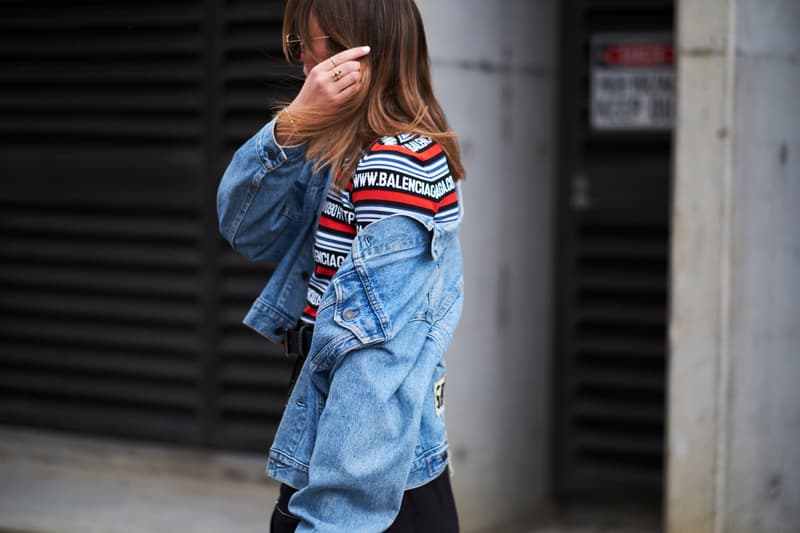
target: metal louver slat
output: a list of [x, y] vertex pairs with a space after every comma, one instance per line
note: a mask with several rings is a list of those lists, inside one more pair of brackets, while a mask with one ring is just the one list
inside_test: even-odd
[[72, 136], [84, 138], [99, 135], [126, 138], [147, 136], [154, 140], [163, 140], [194, 138], [199, 127], [199, 123], [176, 124], [174, 120], [179, 117], [171, 117], [159, 112], [148, 115], [140, 112], [107, 114], [102, 117], [91, 117], [85, 112], [75, 110], [66, 112], [52, 113], [45, 116], [35, 116], [31, 113], [24, 117], [10, 119], [10, 114], [6, 116], [0, 129], [0, 135], [16, 133], [18, 135], [33, 135], [42, 130], [48, 131], [51, 135], [68, 137]]
[[[224, 326], [226, 326], [225, 334], [221, 346], [223, 357], [227, 357], [228, 354], [237, 355], [246, 355], [251, 356], [256, 360], [265, 360], [266, 358], [279, 356], [283, 357], [281, 348], [272, 346], [258, 336], [253, 332], [246, 329], [241, 325], [241, 317], [244, 315], [240, 312], [236, 312], [229, 315], [236, 318]], [[246, 310], [245, 306], [237, 309]]]
[[100, 376], [88, 376], [84, 373], [79, 376], [68, 376], [63, 370], [57, 373], [48, 373], [38, 369], [34, 372], [19, 370], [6, 370], [0, 374], [0, 386], [12, 392], [17, 388], [23, 389], [27, 394], [31, 392], [46, 395], [91, 398], [97, 401], [110, 402], [114, 401], [140, 405], [180, 407], [194, 409], [198, 407], [198, 399], [191, 386], [187, 387], [178, 385], [162, 384], [152, 381], [144, 385], [110, 377], [106, 371]]
[[151, 239], [157, 235], [157, 239], [163, 242], [197, 240], [200, 235], [196, 224], [182, 216], [147, 215], [143, 213], [128, 215], [118, 211], [111, 214], [100, 211], [94, 216], [84, 208], [80, 218], [71, 217], [73, 213], [57, 214], [51, 209], [34, 212], [29, 207], [23, 211], [15, 211], [9, 206], [4, 206], [3, 222], [6, 229], [15, 233], [45, 234], [57, 231], [61, 234], [79, 235], [85, 238], [105, 236], [120, 239], [132, 240], [138, 238]]
[[288, 364], [278, 365], [260, 365], [253, 359], [244, 359], [228, 358], [221, 377], [226, 383], [248, 387], [255, 386], [259, 387], [264, 386], [265, 390], [277, 390], [284, 393], [286, 392], [287, 384], [285, 377]]
[[94, 265], [90, 267], [66, 268], [63, 264], [56, 268], [43, 264], [34, 265], [30, 264], [12, 265], [0, 265], [0, 285], [13, 286], [21, 290], [29, 290], [58, 291], [67, 286], [76, 292], [87, 293], [107, 292], [112, 291], [116, 294], [133, 294], [141, 296], [155, 295], [161, 298], [184, 298], [194, 296], [196, 289], [195, 280], [182, 275], [169, 272], [149, 272], [126, 269], [103, 270]]
[[117, 324], [76, 321], [68, 322], [62, 319], [51, 320], [35, 317], [6, 318], [0, 326], [0, 334], [6, 339], [25, 339], [32, 343], [39, 341], [60, 342], [67, 346], [72, 345], [122, 346], [139, 350], [180, 354], [189, 354], [197, 349], [197, 341], [190, 331], [163, 330], [160, 336], [155, 335], [160, 331], [145, 326], [133, 326], [126, 324]]
[[663, 413], [661, 409], [657, 407], [647, 406], [635, 406], [622, 409], [617, 405], [612, 402], [601, 402], [595, 400], [589, 403], [576, 403], [575, 410], [576, 416], [580, 418], [620, 420], [626, 421], [628, 420], [636, 422], [638, 421], [656, 423], [660, 422], [663, 417]]
[[154, 98], [144, 92], [131, 93], [123, 100], [109, 98], [107, 93], [103, 91], [92, 91], [88, 90], [80, 94], [64, 91], [57, 93], [38, 94], [25, 91], [7, 91], [0, 96], [0, 107], [6, 107], [15, 106], [17, 110], [25, 110], [32, 114], [37, 114], [62, 109], [68, 109], [77, 113], [93, 115], [97, 115], [104, 111], [111, 113], [116, 112], [127, 113], [147, 111], [170, 114], [175, 116], [176, 112], [181, 113], [194, 113], [202, 103], [198, 94], [188, 98], [183, 94], [172, 94], [164, 95], [154, 102]]
[[579, 320], [587, 322], [592, 321], [604, 321], [608, 323], [621, 323], [651, 325], [659, 327], [665, 323], [666, 317], [664, 310], [658, 309], [653, 309], [642, 306], [615, 307], [608, 305], [599, 305], [593, 302], [585, 305], [577, 313]]
[[634, 357], [649, 358], [661, 358], [665, 357], [666, 350], [665, 343], [659, 339], [652, 340], [632, 339], [588, 339], [576, 338], [573, 342], [573, 347], [577, 353], [605, 353], [627, 355]]
[[136, 245], [128, 243], [70, 243], [55, 239], [38, 239], [34, 242], [21, 238], [5, 238], [1, 245], [9, 250], [2, 255], [7, 259], [16, 260], [79, 262], [113, 264], [137, 264], [143, 267], [166, 266], [190, 267], [199, 263], [198, 251], [189, 248], [182, 250], [166, 245]]
[[5, 291], [0, 299], [0, 309], [14, 316], [39, 314], [43, 310], [60, 320], [72, 320], [121, 321], [134, 324], [146, 324], [159, 328], [165, 325], [192, 327], [199, 321], [200, 314], [191, 301], [170, 301], [136, 297], [131, 298], [121, 297], [110, 297], [80, 293], [45, 291], [35, 292], [29, 289], [16, 290], [10, 289]]
[[56, 397], [52, 398], [28, 396], [21, 397], [4, 397], [0, 405], [0, 416], [4, 421], [29, 425], [36, 425], [71, 431], [79, 431], [108, 434], [147, 439], [156, 439], [196, 445], [202, 444], [196, 422], [192, 419], [190, 411], [159, 406], [149, 408], [141, 405], [131, 405]]
[[189, 383], [197, 377], [196, 366], [191, 358], [174, 358], [168, 359], [146, 350], [137, 353], [129, 347], [127, 352], [116, 352], [112, 349], [105, 350], [98, 347], [92, 351], [71, 348], [59, 345], [50, 346], [43, 344], [21, 343], [17, 344], [9, 342], [6, 345], [6, 352], [3, 357], [3, 361], [11, 366], [24, 366], [28, 368], [40, 368], [55, 371], [98, 373], [110, 373], [115, 375], [144, 378], [184, 380]]

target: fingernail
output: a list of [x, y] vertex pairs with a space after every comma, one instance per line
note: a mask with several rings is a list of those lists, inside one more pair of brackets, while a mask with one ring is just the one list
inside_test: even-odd
[[370, 52], [370, 48], [369, 46], [366, 46], [362, 47], [362, 48], [365, 53], [369, 53]]

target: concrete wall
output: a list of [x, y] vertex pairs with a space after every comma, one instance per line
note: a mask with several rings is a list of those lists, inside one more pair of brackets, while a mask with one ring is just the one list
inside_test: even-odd
[[468, 178], [463, 187], [466, 211], [462, 232], [465, 266], [465, 312], [448, 356], [447, 413], [449, 436], [453, 448], [454, 488], [464, 531], [501, 530], [495, 526], [540, 513], [546, 508], [548, 465], [551, 310], [554, 160], [556, 20], [556, 0], [417, 0], [426, 24], [436, 93], [461, 141]]
[[675, 160], [675, 200], [673, 250], [667, 518], [669, 532], [783, 533], [800, 531], [800, 316], [800, 119], [794, 110], [800, 91], [800, 3], [795, 0], [678, 0], [679, 102]]

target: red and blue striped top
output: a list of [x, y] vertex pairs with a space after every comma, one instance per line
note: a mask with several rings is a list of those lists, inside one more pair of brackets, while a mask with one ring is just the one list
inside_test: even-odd
[[349, 253], [356, 234], [373, 222], [395, 214], [408, 214], [433, 218], [435, 222], [446, 222], [458, 219], [460, 208], [455, 184], [442, 147], [430, 138], [408, 134], [386, 137], [373, 144], [361, 158], [352, 178], [345, 189], [330, 187], [319, 221], [314, 248], [315, 269], [310, 278], [305, 306], [301, 319], [307, 323], [314, 323], [319, 303], [332, 278]]

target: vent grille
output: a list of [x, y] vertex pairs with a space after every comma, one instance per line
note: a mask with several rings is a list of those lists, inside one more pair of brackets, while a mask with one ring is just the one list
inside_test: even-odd
[[[269, 446], [284, 408], [292, 363], [283, 356], [281, 347], [267, 342], [261, 337], [241, 324], [242, 318], [272, 272], [273, 264], [251, 264], [225, 246], [220, 259], [221, 292], [220, 315], [221, 339], [218, 370], [219, 424], [215, 437], [221, 446], [262, 451]], [[290, 101], [302, 83], [302, 72], [298, 67], [287, 65], [282, 52], [280, 38], [284, 2], [266, 2], [259, 0], [240, 0], [226, 3], [223, 28], [222, 103], [222, 137], [223, 161], [227, 162], [235, 149], [267, 122], [280, 101]]]
[[613, 493], [659, 496], [663, 483], [667, 304], [671, 141], [668, 131], [594, 131], [589, 120], [591, 37], [598, 33], [671, 33], [674, 2], [662, 0], [570, 0], [562, 4], [562, 135], [560, 141], [558, 310], [556, 348], [555, 435], [554, 490], [561, 496], [606, 496]]
[[284, 2], [253, 0], [148, 0], [109, 2], [94, 0], [6, 0], [0, 3], [0, 158], [5, 186], [0, 191], [0, 421], [178, 442], [197, 446], [264, 451], [273, 435], [284, 403], [291, 366], [277, 348], [241, 324], [242, 318], [272, 272], [272, 264], [252, 265], [231, 251], [218, 235], [214, 197], [219, 179], [234, 149], [266, 123], [278, 101], [291, 99], [301, 84], [301, 70], [286, 64], [280, 48], [280, 27]]
[[219, 373], [220, 411], [220, 424], [218, 438], [229, 446], [263, 451], [268, 446], [277, 427], [286, 399], [292, 362], [283, 355], [281, 347], [264, 341], [260, 336], [241, 326], [241, 320], [271, 272], [269, 266], [248, 263], [232, 251], [226, 251], [222, 263], [223, 279], [221, 311], [222, 343], [220, 349], [221, 360]]
[[223, 99], [223, 120], [224, 144], [226, 149], [233, 150], [269, 120], [273, 112], [281, 102], [289, 102], [302, 84], [302, 71], [298, 66], [288, 65], [283, 55], [280, 39], [281, 34], [283, 2], [268, 2], [251, 0], [230, 2], [225, 14], [224, 34]]
[[[160, 427], [166, 439], [183, 440], [194, 433], [199, 408], [197, 360], [200, 319], [197, 303], [200, 236], [195, 214], [182, 210], [160, 211], [144, 208], [103, 209], [90, 205], [19, 204], [3, 203], [0, 221], [0, 299], [0, 415], [3, 419], [88, 430], [106, 430], [109, 424], [116, 432], [145, 435]], [[127, 418], [133, 414], [141, 422], [134, 424]]]
[[576, 263], [576, 285], [573, 331], [573, 374], [570, 379], [571, 407], [570, 412], [575, 437], [571, 449], [576, 469], [587, 482], [613, 482], [621, 477], [657, 487], [661, 481], [664, 407], [666, 293], [668, 236], [666, 228], [641, 225], [603, 224], [584, 221], [579, 227]]
[[38, 147], [93, 144], [123, 148], [130, 147], [129, 143], [157, 145], [161, 143], [196, 144], [202, 139], [201, 111], [203, 107], [203, 3], [173, 0], [156, 2], [44, 1], [5, 1], [0, 8], [0, 56], [3, 67], [0, 72], [0, 138], [6, 144]]

